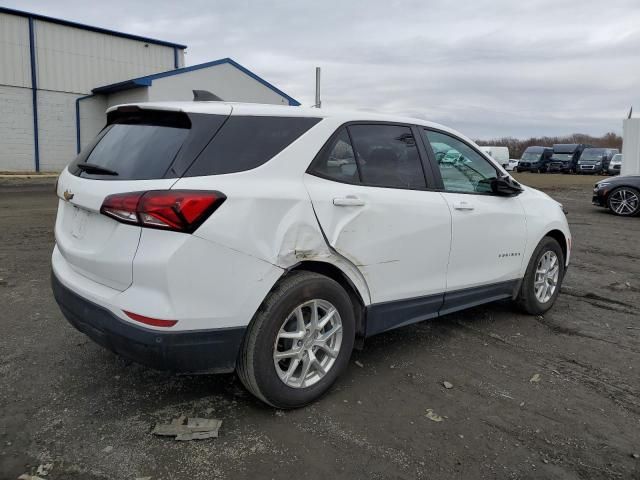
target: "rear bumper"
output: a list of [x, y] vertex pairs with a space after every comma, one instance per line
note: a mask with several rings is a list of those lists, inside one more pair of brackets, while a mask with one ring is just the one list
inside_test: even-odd
[[124, 321], [116, 316], [110, 311], [80, 296], [62, 284], [52, 271], [51, 279], [54, 296], [63, 314], [74, 327], [105, 348], [135, 362], [155, 369], [173, 371], [179, 373], [220, 373], [233, 371], [246, 328], [242, 327], [170, 332], [163, 332], [136, 326]]

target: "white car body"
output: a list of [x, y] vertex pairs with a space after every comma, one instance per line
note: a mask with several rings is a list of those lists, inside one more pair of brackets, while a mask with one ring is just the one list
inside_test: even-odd
[[[142, 110], [160, 110], [238, 116], [315, 117], [320, 121], [269, 161], [254, 169], [228, 174], [144, 180], [100, 180], [78, 177], [65, 168], [58, 179], [57, 190], [59, 201], [52, 265], [56, 296], [67, 316], [77, 317], [72, 302], [85, 302], [97, 311], [154, 338], [160, 344], [168, 344], [168, 334], [220, 331], [237, 332], [234, 346], [223, 363], [170, 367], [175, 370], [202, 371], [228, 371], [234, 368], [239, 339], [271, 290], [290, 270], [306, 265], [327, 265], [348, 279], [371, 322], [361, 333], [366, 336], [492, 300], [513, 297], [536, 247], [547, 234], [561, 240], [567, 266], [570, 258], [571, 234], [561, 206], [547, 195], [524, 185], [520, 194], [511, 196], [446, 192], [441, 189], [409, 190], [342, 183], [306, 173], [310, 163], [337, 129], [348, 122], [384, 122], [433, 129], [453, 135], [479, 151], [472, 141], [448, 128], [421, 120], [363, 113], [331, 112], [326, 110], [212, 102], [138, 104]], [[100, 213], [105, 197], [124, 192], [170, 189], [220, 191], [227, 200], [191, 234], [154, 229], [121, 223]], [[171, 326], [141, 325], [125, 311], [153, 319], [169, 319], [178, 322]], [[100, 340], [116, 352], [126, 352], [123, 338]], [[485, 157], [503, 175], [508, 175], [499, 163]], [[73, 323], [86, 333], [94, 328]], [[398, 315], [387, 309], [398, 304]], [[138, 352], [131, 357], [144, 363]]]
[[507, 171], [512, 171], [516, 170], [519, 163], [519, 159], [509, 159], [509, 160], [508, 164], [504, 167]]

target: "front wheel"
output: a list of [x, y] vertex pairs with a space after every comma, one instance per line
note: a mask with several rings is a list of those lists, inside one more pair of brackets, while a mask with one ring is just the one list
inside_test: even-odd
[[611, 212], [620, 216], [633, 216], [640, 213], [640, 192], [633, 188], [624, 186], [615, 189], [611, 191], [607, 199], [607, 205]]
[[237, 367], [238, 376], [249, 391], [265, 402], [277, 408], [295, 408], [303, 406], [315, 400], [325, 393], [347, 366], [354, 345], [355, 325], [353, 306], [348, 293], [334, 280], [319, 274], [301, 271], [291, 273], [281, 281], [267, 297], [254, 317], [245, 336]]
[[558, 241], [551, 237], [544, 237], [534, 252], [528, 266], [516, 301], [523, 311], [530, 314], [540, 315], [552, 307], [559, 293], [564, 275], [564, 254]]

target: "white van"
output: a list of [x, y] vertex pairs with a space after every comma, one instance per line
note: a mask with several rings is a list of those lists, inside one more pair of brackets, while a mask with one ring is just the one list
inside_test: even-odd
[[508, 147], [494, 146], [480, 146], [482, 151], [490, 156], [505, 168], [507, 168], [509, 165], [510, 156]]

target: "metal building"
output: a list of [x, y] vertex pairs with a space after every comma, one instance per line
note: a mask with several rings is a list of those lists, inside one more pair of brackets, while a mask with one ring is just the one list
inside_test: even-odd
[[191, 100], [193, 89], [209, 90], [225, 100], [300, 105], [297, 101], [229, 58], [188, 67], [184, 66], [185, 45], [123, 33], [21, 11], [0, 7], [0, 172], [59, 171], [74, 157], [80, 147], [92, 138], [105, 124], [105, 109], [112, 105], [135, 101]]

